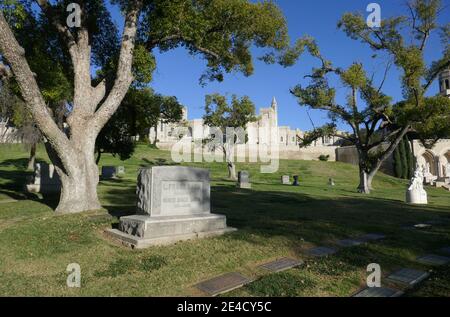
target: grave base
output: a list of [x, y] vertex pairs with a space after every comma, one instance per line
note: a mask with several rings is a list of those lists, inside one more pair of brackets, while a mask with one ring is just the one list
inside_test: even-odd
[[119, 230], [115, 229], [110, 229], [106, 231], [110, 236], [128, 247], [140, 249], [152, 246], [172, 244], [181, 241], [216, 236], [235, 231], [237, 230], [226, 226], [226, 217], [222, 215], [210, 214], [205, 215], [198, 215], [178, 217], [155, 217], [135, 215], [136, 216], [122, 217], [120, 220]]
[[239, 184], [238, 182], [237, 186], [238, 188], [243, 189], [251, 189], [252, 187], [250, 183], [241, 183]]
[[428, 200], [426, 191], [424, 190], [407, 190], [406, 195], [406, 203], [413, 204], [424, 205], [428, 204]]

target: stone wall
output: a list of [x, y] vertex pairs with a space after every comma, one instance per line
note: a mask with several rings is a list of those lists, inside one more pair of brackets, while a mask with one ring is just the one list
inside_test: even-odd
[[[358, 165], [358, 153], [355, 146], [348, 146], [336, 148], [336, 161], [347, 163], [354, 165]], [[389, 175], [394, 175], [393, 157], [391, 156], [384, 161], [380, 169], [380, 171]], [[386, 144], [382, 145], [383, 151], [388, 145]]]
[[[333, 146], [319, 146], [304, 148], [300, 148], [297, 146], [294, 145], [290, 146], [279, 146], [279, 159], [300, 160], [319, 160], [319, 156], [324, 155], [329, 155], [329, 161], [336, 161], [336, 149], [339, 147]], [[259, 150], [258, 145], [251, 144], [247, 144], [245, 147], [245, 151], [238, 152], [236, 148], [236, 152], [242, 154], [237, 156], [240, 157], [245, 156], [247, 159], [251, 154], [253, 157], [257, 156]], [[161, 142], [157, 144], [158, 148], [162, 150], [171, 151], [175, 143], [169, 142]], [[220, 149], [216, 149], [215, 155], [219, 156], [223, 156]], [[201, 151], [194, 150], [193, 143], [191, 146], [191, 153], [198, 153]]]

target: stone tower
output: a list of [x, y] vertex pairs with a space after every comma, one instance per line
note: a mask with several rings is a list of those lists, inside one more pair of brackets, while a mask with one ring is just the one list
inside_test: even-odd
[[273, 109], [271, 121], [273, 127], [278, 127], [278, 105], [275, 97], [274, 96], [272, 102], [271, 107], [272, 111]]
[[439, 84], [440, 92], [441, 94], [450, 98], [450, 68], [448, 68], [440, 73], [439, 78]]

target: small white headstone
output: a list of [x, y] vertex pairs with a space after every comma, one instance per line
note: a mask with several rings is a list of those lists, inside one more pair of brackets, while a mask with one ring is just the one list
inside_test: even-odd
[[118, 175], [122, 175], [125, 174], [125, 167], [123, 166], [118, 166], [116, 169], [116, 171]]
[[288, 175], [283, 175], [282, 178], [282, 184], [285, 185], [291, 185], [290, 176]]

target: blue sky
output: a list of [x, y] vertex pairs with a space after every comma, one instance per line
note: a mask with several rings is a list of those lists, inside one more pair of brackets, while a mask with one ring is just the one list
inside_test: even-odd
[[[274, 95], [277, 99], [279, 107], [279, 125], [285, 125], [309, 131], [312, 127], [305, 108], [298, 105], [294, 97], [289, 93], [289, 89], [299, 83], [307, 84], [303, 78], [317, 62], [306, 55], [300, 59], [294, 67], [284, 68], [277, 65], [267, 65], [255, 59], [255, 74], [248, 78], [240, 74], [228, 74], [222, 83], [211, 82], [205, 87], [199, 86], [199, 79], [205, 68], [205, 63], [200, 57], [192, 57], [183, 49], [177, 49], [163, 54], [156, 52], [157, 66], [151, 87], [161, 94], [175, 96], [187, 107], [190, 119], [199, 118], [203, 115], [205, 95], [212, 93], [248, 95], [255, 104], [257, 109], [269, 106]], [[323, 55], [334, 62], [335, 66], [346, 67], [355, 61], [364, 63], [366, 70], [370, 73], [374, 72], [378, 78], [383, 75], [385, 59], [371, 59], [373, 52], [364, 45], [348, 38], [336, 26], [337, 22], [343, 13], [358, 11], [367, 15], [366, 8], [368, 4], [376, 1], [354, 0], [275, 0], [287, 19], [290, 36], [292, 41], [306, 34], [310, 35], [316, 38]], [[382, 18], [394, 15], [406, 14], [405, 0], [378, 0], [382, 10]], [[385, 84], [385, 92], [397, 99], [401, 99], [401, 89], [399, 83], [399, 74], [393, 68]], [[426, 54], [427, 61], [431, 61], [439, 58], [442, 50], [438, 37], [434, 37], [430, 40]], [[314, 110], [309, 112], [316, 126], [328, 121], [325, 113]], [[442, 0], [447, 9], [440, 15], [440, 23], [449, 23], [450, 9], [450, 0]], [[122, 23], [117, 10], [113, 16], [121, 29]], [[341, 91], [338, 97], [338, 102], [343, 102], [345, 92]], [[438, 92], [438, 86], [436, 82], [430, 92]], [[345, 130], [345, 124], [339, 127]]]

